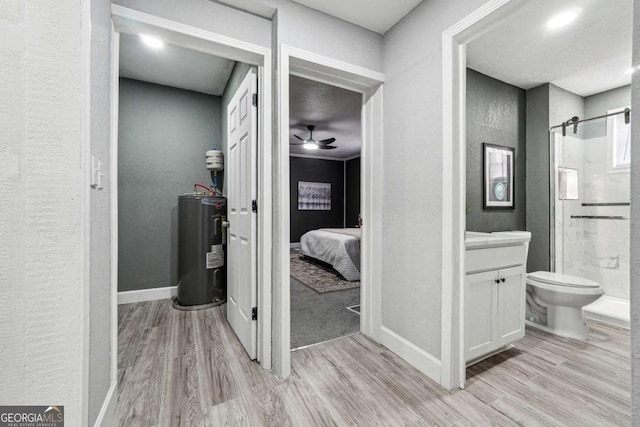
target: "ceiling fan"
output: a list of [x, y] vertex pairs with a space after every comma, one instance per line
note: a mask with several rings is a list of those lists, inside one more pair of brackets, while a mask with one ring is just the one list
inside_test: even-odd
[[314, 125], [308, 125], [307, 128], [310, 134], [308, 139], [304, 139], [299, 136], [294, 134], [295, 138], [302, 142], [294, 142], [289, 144], [294, 145], [302, 145], [306, 149], [312, 150], [321, 149], [327, 150], [328, 149], [334, 149], [338, 147], [329, 145], [335, 142], [336, 138], [330, 138], [318, 141], [313, 138]]

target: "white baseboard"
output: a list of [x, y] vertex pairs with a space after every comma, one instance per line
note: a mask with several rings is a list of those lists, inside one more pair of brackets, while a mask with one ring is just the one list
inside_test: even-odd
[[169, 287], [164, 287], [130, 291], [126, 291], [118, 292], [118, 304], [125, 304], [139, 302], [173, 298], [173, 297], [177, 296], [177, 286], [173, 286]]
[[437, 359], [428, 353], [394, 332], [383, 326], [381, 326], [380, 343], [391, 350], [403, 359], [440, 385], [441, 367], [441, 361]]
[[301, 243], [299, 242], [293, 242], [295, 243], [290, 243], [290, 248], [293, 249], [299, 249], [301, 247]]
[[112, 382], [108, 391], [101, 409], [94, 425], [96, 427], [110, 427], [115, 424], [117, 408], [118, 399], [117, 386], [117, 380]]

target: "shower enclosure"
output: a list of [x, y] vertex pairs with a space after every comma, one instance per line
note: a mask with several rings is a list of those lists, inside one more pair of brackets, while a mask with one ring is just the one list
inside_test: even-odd
[[623, 107], [609, 112], [603, 116], [581, 120], [576, 117], [550, 129], [551, 157], [551, 267], [556, 272], [581, 277], [598, 282], [606, 295], [584, 309], [586, 317], [629, 328], [630, 252], [630, 108]]

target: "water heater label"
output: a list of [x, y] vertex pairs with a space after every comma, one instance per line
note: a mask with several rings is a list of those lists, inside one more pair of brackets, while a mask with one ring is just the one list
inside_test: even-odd
[[211, 252], [206, 253], [206, 268], [209, 269], [221, 267], [224, 265], [224, 257], [223, 244], [217, 245], [211, 245]]

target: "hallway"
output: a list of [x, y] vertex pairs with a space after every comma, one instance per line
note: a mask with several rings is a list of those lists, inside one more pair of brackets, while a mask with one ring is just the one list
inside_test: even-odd
[[628, 331], [592, 323], [592, 342], [577, 342], [527, 328], [527, 336], [513, 348], [469, 368], [467, 388], [451, 395], [394, 354], [361, 335], [357, 335], [297, 351], [292, 353], [292, 377], [282, 382], [249, 360], [224, 318], [224, 306], [202, 311], [183, 312], [172, 309], [169, 299], [119, 306], [119, 426], [230, 426], [393, 425], [628, 425], [630, 377]]

